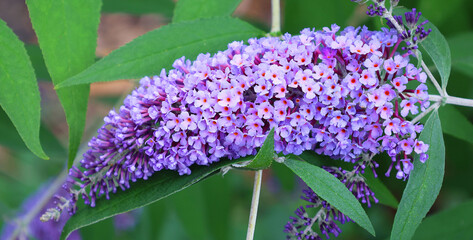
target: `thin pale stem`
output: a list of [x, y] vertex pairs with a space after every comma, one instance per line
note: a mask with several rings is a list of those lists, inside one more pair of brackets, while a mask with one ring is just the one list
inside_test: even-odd
[[443, 102], [445, 98], [445, 103], [455, 105], [470, 107], [473, 107], [473, 99], [468, 99], [451, 96], [447, 96], [443, 97], [438, 95], [429, 95], [429, 100], [437, 102]]
[[446, 93], [441, 87], [433, 75], [430, 70], [422, 60], [421, 63], [422, 67], [435, 87], [441, 96], [446, 96]]
[[429, 113], [434, 110], [439, 108], [440, 104], [441, 104], [440, 102], [436, 102], [420, 114], [418, 115], [411, 121], [413, 124], [417, 122]]
[[253, 192], [251, 207], [250, 212], [249, 221], [246, 240], [253, 240], [254, 236], [255, 227], [259, 202], [262, 178], [262, 170], [258, 170], [255, 174], [255, 178]]
[[271, 0], [272, 18], [272, 23], [270, 33], [277, 33], [281, 31], [281, 22], [280, 4], [280, 0]]

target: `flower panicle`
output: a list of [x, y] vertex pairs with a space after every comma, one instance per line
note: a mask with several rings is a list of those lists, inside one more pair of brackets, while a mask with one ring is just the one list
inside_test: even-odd
[[223, 158], [234, 159], [256, 154], [271, 129], [275, 129], [275, 149], [277, 153], [298, 155], [307, 150], [352, 163], [363, 161], [362, 155], [385, 152], [393, 159], [392, 164], [397, 169], [396, 177], [406, 180], [411, 169], [414, 154], [420, 154], [422, 162], [426, 160], [428, 145], [415, 138], [422, 129], [422, 124], [413, 124], [408, 119], [409, 114], [415, 115], [429, 106], [425, 73], [409, 62], [409, 53], [399, 53], [398, 45], [401, 40], [396, 31], [385, 29], [381, 31], [370, 31], [365, 27], [349, 27], [342, 30], [335, 24], [320, 31], [305, 29], [297, 37], [286, 33], [282, 38], [270, 37], [249, 39], [247, 46], [242, 42], [230, 42], [227, 50], [213, 54], [200, 54], [194, 62], [183, 58], [177, 59], [168, 73], [164, 69], [159, 75], [140, 79], [140, 86], [129, 95], [119, 109], [110, 111], [98, 133], [89, 143], [89, 150], [84, 154], [79, 166], [72, 168], [69, 173], [70, 213], [75, 213], [78, 199], [93, 207], [101, 196], [108, 198], [119, 189], [125, 190], [130, 187], [130, 182], [147, 179], [157, 172], [165, 170], [176, 171], [179, 175], [190, 174], [192, 165], [209, 165]]
[[[285, 226], [284, 232], [288, 234], [285, 238], [289, 239], [322, 239], [317, 232], [313, 231], [313, 226], [317, 223], [321, 233], [328, 238], [330, 233], [336, 237], [341, 233], [341, 229], [337, 225], [337, 221], [341, 224], [352, 221], [351, 219], [322, 199], [310, 188], [305, 188], [300, 198], [312, 204], [301, 206], [295, 211], [296, 217], [290, 217], [290, 221]], [[370, 158], [366, 161], [363, 161], [356, 165], [352, 171], [348, 171], [344, 170], [340, 167], [331, 167], [323, 166], [322, 168], [340, 180], [351, 191], [354, 196], [369, 207], [371, 206], [370, 199], [377, 203], [378, 201], [374, 193], [365, 182], [364, 178], [361, 174], [367, 166], [374, 166], [378, 164]], [[314, 216], [310, 218], [306, 209], [318, 208]]]
[[[318, 197], [311, 188], [308, 188], [303, 190], [304, 195], [301, 196], [302, 199], [310, 203], [310, 204], [297, 208], [295, 212], [296, 217], [290, 217], [290, 221], [285, 225], [284, 232], [288, 234], [285, 238], [289, 240], [294, 239], [300, 239], [321, 240], [322, 238], [312, 227], [317, 226], [322, 234], [329, 238], [329, 234], [333, 234], [336, 238], [341, 232], [341, 230], [337, 223], [343, 224], [352, 220], [325, 201]], [[308, 209], [316, 209], [316, 213], [313, 217], [309, 217]]]
[[[411, 54], [415, 54], [412, 52], [418, 49], [419, 43], [426, 39], [428, 35], [432, 32], [432, 29], [426, 29], [425, 25], [430, 21], [426, 20], [419, 22], [422, 13], [418, 11], [415, 7], [409, 11], [405, 12], [404, 15], [393, 15], [393, 8], [397, 6], [400, 0], [390, 0], [390, 7], [387, 9], [385, 0], [369, 0], [373, 3], [367, 7], [366, 15], [373, 17], [378, 16], [386, 19], [388, 21], [386, 23], [389, 28], [399, 30], [399, 37], [405, 42], [407, 46], [403, 47], [402, 46], [402, 50], [407, 51]], [[354, 2], [361, 4], [368, 2], [368, 0], [364, 1], [360, 0], [350, 0]]]

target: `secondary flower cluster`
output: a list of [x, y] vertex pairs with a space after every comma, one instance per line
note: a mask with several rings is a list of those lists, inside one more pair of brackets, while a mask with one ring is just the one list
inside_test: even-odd
[[[288, 233], [286, 239], [310, 239], [317, 240], [322, 239], [317, 232], [313, 231], [313, 226], [317, 223], [321, 233], [325, 235], [328, 239], [330, 233], [334, 234], [336, 238], [341, 232], [336, 222], [337, 221], [343, 224], [352, 220], [346, 216], [318, 196], [311, 188], [307, 188], [303, 193], [302, 199], [313, 204], [301, 206], [295, 211], [296, 217], [290, 217], [290, 221], [285, 226], [284, 232]], [[363, 160], [357, 163], [352, 171], [348, 171], [344, 170], [340, 167], [329, 167], [323, 166], [322, 168], [336, 177], [351, 191], [354, 196], [369, 207], [371, 206], [370, 198], [377, 204], [378, 200], [373, 192], [366, 183], [363, 175], [364, 171], [368, 166], [374, 173], [374, 168], [378, 167], [377, 163], [369, 157], [365, 157]], [[318, 208], [317, 212], [311, 218], [305, 209]]]
[[[337, 221], [343, 224], [352, 220], [346, 216], [341, 212], [334, 208], [328, 203], [317, 196], [310, 187], [303, 190], [304, 195], [300, 198], [310, 203], [312, 203], [305, 206], [301, 206], [295, 211], [296, 217], [290, 217], [291, 220], [285, 225], [284, 232], [290, 234], [285, 238], [289, 240], [292, 239], [323, 240], [322, 239], [317, 232], [313, 231], [312, 227], [317, 224], [322, 234], [326, 235], [327, 239], [329, 238], [329, 233], [334, 234], [336, 238], [341, 232], [341, 230], [335, 221]], [[310, 217], [306, 210], [312, 208], [319, 208], [314, 217]]]
[[[32, 239], [43, 240], [60, 239], [61, 232], [65, 224], [69, 218], [68, 214], [65, 212], [56, 216], [57, 221], [42, 222], [40, 219], [41, 212], [38, 212], [32, 219], [27, 215], [42, 202], [44, 197], [51, 185], [50, 183], [43, 185], [34, 193], [24, 201], [18, 214], [14, 219], [5, 221], [0, 235], [0, 239]], [[50, 200], [43, 208], [45, 210], [56, 206], [59, 199], [69, 196], [69, 192], [62, 188], [59, 188], [55, 194], [54, 202]], [[78, 231], [73, 231], [68, 238], [68, 240], [78, 240], [82, 239]]]
[[248, 45], [238, 42], [229, 43], [228, 49], [214, 55], [200, 54], [194, 62], [181, 58], [176, 60], [168, 74], [163, 69], [160, 75], [141, 79], [140, 86], [127, 97], [118, 111], [111, 111], [105, 119], [105, 125], [98, 130], [98, 135], [89, 142], [90, 149], [84, 154], [80, 168], [75, 167], [70, 170], [71, 183], [77, 187], [71, 189], [71, 213], [74, 213], [76, 201], [81, 196], [87, 205], [95, 206], [96, 199], [102, 195], [107, 197], [118, 188], [127, 189], [130, 181], [149, 178], [153, 173], [165, 169], [174, 170], [181, 174], [190, 174], [192, 164], [208, 165], [222, 158], [234, 159], [255, 154], [264, 141], [270, 129], [275, 128], [275, 152], [286, 154], [300, 154], [306, 150], [314, 150], [318, 153], [355, 163], [360, 159], [362, 153], [376, 154], [384, 151], [390, 156], [398, 178], [406, 178], [412, 169], [413, 153], [420, 154], [421, 162], [426, 160], [427, 145], [415, 138], [422, 129], [422, 125], [412, 123], [404, 118], [410, 113], [416, 114], [428, 106], [426, 81], [426, 75], [409, 62], [409, 54], [401, 55], [396, 52], [400, 39], [395, 31], [386, 29], [376, 32], [361, 28], [349, 27], [339, 33], [339, 26], [333, 25], [321, 31], [304, 29], [299, 36], [268, 37], [248, 40]]

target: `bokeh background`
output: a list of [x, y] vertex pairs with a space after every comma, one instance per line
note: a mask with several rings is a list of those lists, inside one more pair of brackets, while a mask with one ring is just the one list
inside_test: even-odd
[[[81, 239], [245, 239], [253, 182], [253, 172], [233, 170], [223, 177], [214, 176], [168, 198], [128, 214], [98, 223], [80, 230]], [[36, 71], [42, 99], [42, 116], [41, 139], [46, 152], [52, 159], [48, 161], [41, 160], [28, 151], [4, 112], [0, 108], [0, 229], [9, 221], [14, 221], [22, 202], [48, 181], [54, 179], [64, 168], [66, 160], [67, 127], [62, 109], [53, 88], [32, 28], [25, 3], [21, 0], [0, 0], [0, 18], [7, 23], [25, 44]], [[452, 61], [453, 67], [448, 89], [450, 95], [469, 98], [473, 98], [473, 3], [468, 0], [401, 0], [399, 4], [410, 8], [415, 7], [427, 18], [437, 26], [447, 39], [452, 49]], [[96, 55], [98, 59], [148, 31], [158, 28], [170, 22], [175, 2], [171, 0], [103, 0], [102, 16], [99, 28]], [[299, 204], [304, 203], [299, 198], [304, 184], [282, 165], [276, 163], [269, 169], [264, 171], [263, 186], [256, 228], [255, 239], [284, 239], [283, 227]], [[348, 0], [286, 0], [282, 2], [283, 31], [295, 34], [305, 27], [320, 29], [335, 23], [343, 27], [365, 25], [374, 30], [384, 25], [379, 20], [365, 16], [366, 6], [360, 6]], [[473, 151], [472, 144], [445, 134], [446, 150], [446, 170], [444, 184], [437, 200], [429, 215], [456, 206], [460, 203], [473, 198], [472, 161]], [[102, 119], [135, 84], [134, 80], [122, 80], [106, 83], [92, 84], [90, 97], [86, 130], [83, 141], [89, 141], [101, 123]], [[367, 210], [378, 235], [374, 238], [353, 223], [342, 225], [343, 232], [338, 239], [387, 239], [391, 230], [395, 209], [381, 205], [376, 205]], [[263, 29], [269, 30], [270, 20], [270, 0], [243, 0], [234, 15], [244, 19]], [[399, 200], [406, 182], [394, 178], [386, 179], [382, 175], [382, 180], [392, 191]], [[468, 119], [473, 120], [473, 108], [457, 107]], [[388, 161], [383, 163], [380, 157], [380, 176], [386, 171]], [[442, 120], [455, 121], [444, 114]]]

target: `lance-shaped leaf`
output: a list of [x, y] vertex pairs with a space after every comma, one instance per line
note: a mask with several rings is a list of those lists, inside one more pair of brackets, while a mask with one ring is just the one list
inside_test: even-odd
[[114, 51], [81, 73], [58, 85], [58, 87], [64, 87], [73, 85], [116, 80], [121, 79], [139, 78], [159, 74], [163, 68], [170, 68], [175, 59], [185, 56], [189, 59], [195, 58], [199, 53], [214, 52], [225, 49], [228, 43], [235, 40], [246, 40], [252, 37], [262, 36], [264, 33], [260, 30], [241, 20], [229, 17], [217, 17], [186, 22], [170, 24], [150, 32], [136, 39], [124, 46]]
[[375, 235], [374, 229], [365, 211], [354, 195], [347, 189], [347, 187], [331, 174], [321, 168], [303, 161], [293, 160], [287, 157], [284, 163], [287, 166], [297, 175], [320, 197], [339, 210], [373, 235]]
[[433, 204], [440, 190], [443, 181], [445, 162], [445, 148], [443, 138], [441, 125], [437, 111], [434, 111], [427, 121], [421, 134], [419, 139], [430, 145], [427, 153], [429, 156], [425, 163], [421, 163], [417, 155], [414, 160], [414, 168], [411, 172], [394, 220], [393, 228], [391, 234], [391, 240], [398, 239], [411, 239], [415, 231]]
[[173, 23], [193, 20], [201, 18], [206, 18], [218, 16], [230, 16], [235, 10], [241, 1], [242, 0], [181, 0], [177, 2], [174, 12], [173, 19]]
[[111, 13], [125, 13], [138, 15], [147, 14], [161, 14], [167, 17], [171, 17], [173, 13], [174, 5], [173, 0], [103, 0], [102, 12]]
[[39, 138], [40, 126], [40, 95], [33, 68], [30, 60], [23, 44], [6, 24], [4, 21], [0, 20], [0, 44], [1, 48], [0, 53], [0, 104], [14, 125], [22, 139], [30, 150], [39, 157], [44, 159], [48, 159], [41, 146]]
[[144, 206], [162, 199], [186, 188], [217, 172], [221, 168], [226, 166], [244, 161], [240, 158], [235, 160], [222, 160], [209, 166], [193, 166], [191, 175], [186, 175], [180, 176], [177, 172], [167, 170], [156, 173], [146, 181], [141, 179], [134, 183], [130, 183], [131, 187], [125, 191], [122, 191], [115, 194], [111, 195], [110, 200], [103, 198], [98, 199], [94, 208], [87, 206], [82, 203], [79, 204], [76, 214], [71, 217], [63, 228], [61, 239], [66, 239], [71, 232], [82, 227], [90, 225], [116, 215], [122, 213]]
[[[54, 85], [57, 85], [66, 79], [82, 71], [94, 62], [98, 26], [99, 22], [101, 1], [93, 0], [70, 0], [66, 1], [46, 0], [26, 0], [32, 24], [38, 38], [39, 44], [43, 54], [45, 62]], [[83, 85], [58, 90], [57, 93], [64, 110], [69, 128], [69, 158], [68, 165], [71, 166], [77, 152], [84, 131], [89, 91], [89, 85]]]

